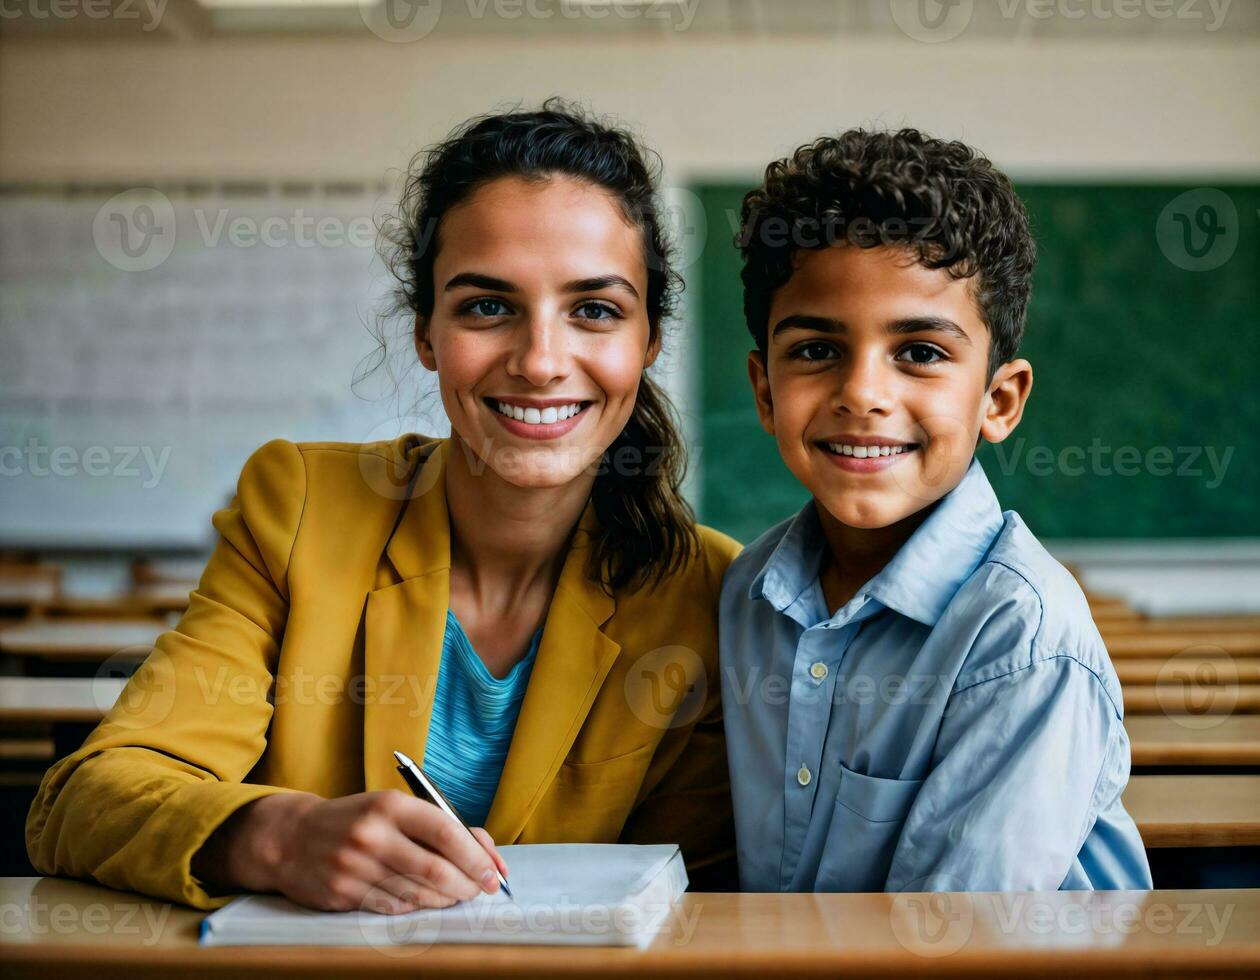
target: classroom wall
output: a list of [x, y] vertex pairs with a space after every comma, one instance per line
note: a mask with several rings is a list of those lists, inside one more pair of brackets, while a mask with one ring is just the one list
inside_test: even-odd
[[[974, 142], [1016, 177], [1052, 181], [1086, 179], [1250, 179], [1260, 173], [1260, 42], [1248, 34], [1184, 32], [1177, 36], [1137, 39], [1087, 35], [1043, 41], [961, 39], [928, 45], [894, 35], [847, 37], [666, 36], [662, 39], [454, 37], [398, 45], [366, 37], [217, 36], [185, 43], [150, 39], [0, 41], [0, 183], [75, 181], [129, 184], [187, 179], [378, 179], [458, 121], [494, 106], [558, 93], [579, 98], [634, 123], [663, 154], [670, 186], [754, 177], [766, 161], [816, 133], [856, 124], [909, 125]], [[693, 314], [675, 331], [675, 363], [666, 380], [696, 434], [696, 360], [688, 344]], [[686, 257], [694, 264], [704, 243], [692, 241]]]
[[997, 162], [1020, 175], [1254, 175], [1260, 165], [1260, 43], [1243, 37], [1204, 34], [1157, 40], [954, 41], [930, 46], [907, 39], [704, 38], [663, 41], [466, 38], [398, 44], [363, 38], [219, 38], [195, 43], [54, 41], [0, 42], [0, 180], [132, 180], [143, 177], [301, 176], [375, 178], [461, 119], [503, 102], [573, 94], [637, 123], [663, 153], [674, 180], [745, 176], [814, 133], [854, 124], [913, 125], [982, 145]]

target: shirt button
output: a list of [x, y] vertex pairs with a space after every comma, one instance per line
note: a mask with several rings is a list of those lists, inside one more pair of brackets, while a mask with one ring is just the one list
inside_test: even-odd
[[808, 785], [812, 779], [812, 775], [810, 771], [806, 766], [802, 765], [798, 770], [797, 775], [797, 782], [803, 787]]
[[809, 669], [810, 676], [817, 681], [821, 681], [826, 678], [828, 671], [828, 667], [823, 662], [815, 662]]

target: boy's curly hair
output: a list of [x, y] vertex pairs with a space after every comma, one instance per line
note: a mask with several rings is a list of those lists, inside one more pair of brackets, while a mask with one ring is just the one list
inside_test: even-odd
[[893, 132], [853, 129], [834, 137], [823, 137], [766, 167], [764, 183], [744, 196], [737, 242], [743, 257], [744, 308], [747, 325], [760, 351], [766, 351], [769, 312], [774, 291], [790, 279], [795, 252], [847, 242], [866, 249], [883, 245], [913, 249], [923, 267], [946, 270], [956, 278], [974, 278], [974, 294], [979, 312], [991, 335], [989, 374], [1016, 355], [1022, 339], [1036, 253], [1027, 213], [1009, 179], [988, 160], [961, 142], [937, 140], [911, 128]]

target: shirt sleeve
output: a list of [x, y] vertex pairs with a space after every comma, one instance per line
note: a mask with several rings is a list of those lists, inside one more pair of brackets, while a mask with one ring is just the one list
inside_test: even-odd
[[[1128, 746], [1119, 712], [1094, 672], [1070, 656], [1050, 656], [952, 693], [933, 755], [933, 765], [909, 813], [896, 848], [886, 886], [889, 891], [1001, 891], [1058, 889], [1079, 867], [1078, 856], [1102, 809], [1116, 808], [1128, 774]], [[1140, 865], [1146, 867], [1139, 837]]]
[[210, 894], [191, 873], [191, 859], [218, 826], [245, 803], [282, 789], [243, 781], [264, 752], [272, 708], [268, 699], [289, 608], [287, 570], [305, 498], [304, 462], [294, 444], [276, 439], [255, 452], [245, 464], [234, 499], [212, 519], [221, 537], [177, 627], [162, 634], [107, 716], [79, 749], [57, 763], [46, 772], [26, 820], [26, 843], [31, 862], [39, 872], [93, 878], [105, 885], [206, 908], [222, 906], [231, 896]]

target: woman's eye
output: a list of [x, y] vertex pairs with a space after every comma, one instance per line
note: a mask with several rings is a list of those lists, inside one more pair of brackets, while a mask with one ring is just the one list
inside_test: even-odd
[[835, 348], [830, 344], [823, 342], [810, 342], [797, 347], [792, 353], [791, 357], [806, 361], [817, 361], [830, 359], [836, 356]]
[[616, 309], [605, 303], [589, 301], [581, 304], [574, 310], [575, 315], [584, 320], [604, 320], [618, 318], [619, 314]]
[[503, 301], [493, 298], [485, 297], [473, 301], [465, 307], [466, 311], [477, 316], [489, 318], [501, 316], [508, 312], [507, 306]]
[[945, 359], [945, 355], [939, 348], [925, 343], [910, 344], [898, 354], [898, 359], [904, 360], [917, 365], [925, 365], [932, 364]]

